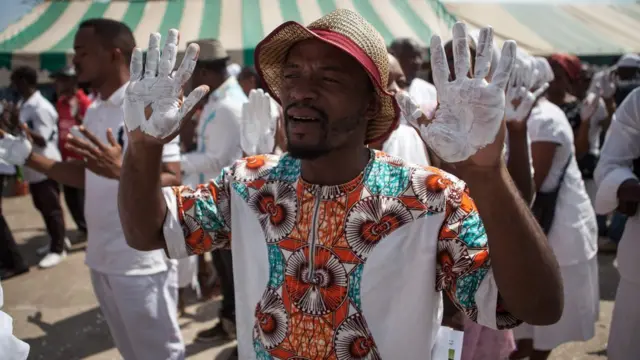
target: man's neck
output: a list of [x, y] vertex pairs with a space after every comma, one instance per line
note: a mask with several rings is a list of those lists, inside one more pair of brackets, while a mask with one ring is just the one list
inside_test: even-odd
[[28, 88], [30, 89], [26, 89], [21, 95], [24, 101], [26, 101], [38, 90], [34, 88]]
[[319, 185], [338, 185], [346, 183], [354, 179], [364, 170], [370, 159], [370, 150], [365, 147], [355, 149], [351, 148], [346, 151], [337, 151], [313, 160], [301, 160], [301, 173], [302, 177], [306, 182]]
[[102, 100], [106, 100], [110, 98], [112, 94], [119, 89], [125, 84], [129, 81], [130, 76], [128, 71], [120, 71], [117, 76], [109, 76], [105, 82], [99, 86], [97, 86], [97, 91], [99, 95]]

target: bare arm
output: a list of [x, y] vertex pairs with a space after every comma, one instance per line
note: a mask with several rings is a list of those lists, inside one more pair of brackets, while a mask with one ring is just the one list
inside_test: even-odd
[[589, 150], [589, 132], [591, 124], [591, 120], [585, 120], [587, 121], [582, 121], [579, 127], [577, 132], [575, 134], [575, 138], [574, 142], [576, 151], [576, 156], [579, 160], [583, 156], [587, 154]]
[[515, 186], [505, 166], [501, 165], [496, 168], [487, 168], [470, 166], [451, 170], [465, 181], [471, 190], [479, 213], [482, 217], [488, 240], [494, 278], [506, 308], [516, 317], [532, 325], [548, 325], [557, 322], [562, 314], [564, 301], [559, 266], [542, 230]]
[[176, 162], [167, 162], [162, 164], [161, 181], [161, 187], [172, 186], [178, 186], [182, 184], [181, 176], [181, 172], [180, 161]]
[[534, 170], [534, 179], [536, 191], [539, 191], [551, 168], [553, 160], [556, 150], [559, 145], [556, 143], [539, 141], [541, 142], [533, 142], [531, 146]]
[[532, 174], [530, 160], [529, 144], [527, 138], [527, 127], [520, 128], [509, 127], [508, 135], [509, 137], [509, 157], [507, 167], [509, 172], [516, 186], [526, 203], [531, 203], [535, 193], [535, 186]]
[[126, 241], [132, 248], [143, 251], [155, 250], [163, 248], [165, 243], [162, 229], [167, 210], [167, 206], [161, 191], [162, 155], [163, 145], [146, 145], [139, 147], [132, 141], [125, 152], [121, 172], [121, 180], [119, 184], [118, 203], [120, 217]]
[[27, 160], [26, 165], [31, 168], [46, 175], [50, 178], [64, 185], [65, 185], [77, 188], [85, 188], [85, 165], [82, 161], [74, 160], [61, 162], [52, 160], [36, 153], [32, 153]]

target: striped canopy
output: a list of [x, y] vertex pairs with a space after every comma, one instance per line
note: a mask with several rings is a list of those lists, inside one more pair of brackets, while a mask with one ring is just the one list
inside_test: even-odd
[[573, 4], [563, 5], [541, 4], [472, 3], [449, 3], [445, 6], [459, 20], [476, 27], [481, 27], [490, 24], [498, 38], [508, 38], [516, 40], [519, 46], [531, 53], [545, 55], [557, 52], [572, 53], [581, 56], [619, 55], [630, 52], [640, 52], [640, 4]]
[[55, 71], [70, 61], [75, 33], [79, 24], [84, 20], [99, 17], [115, 19], [125, 23], [133, 30], [136, 41], [140, 46], [146, 46], [150, 32], [159, 32], [164, 36], [171, 27], [181, 31], [181, 51], [185, 48], [187, 42], [200, 38], [218, 38], [229, 52], [234, 62], [248, 64], [253, 63], [253, 51], [257, 43], [272, 30], [284, 21], [293, 20], [307, 24], [338, 8], [347, 8], [358, 12], [374, 25], [388, 43], [398, 37], [411, 37], [426, 45], [434, 33], [448, 34], [455, 20], [438, 0], [161, 0], [99, 1], [77, 0], [45, 2], [37, 6], [27, 15], [0, 33], [0, 68], [9, 69], [19, 64], [27, 64], [46, 71]]

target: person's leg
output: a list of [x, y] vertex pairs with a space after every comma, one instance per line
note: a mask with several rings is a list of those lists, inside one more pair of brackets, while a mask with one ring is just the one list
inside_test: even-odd
[[177, 272], [175, 265], [171, 264], [168, 271], [150, 275], [136, 276], [109, 276], [116, 303], [122, 316], [127, 335], [131, 341], [135, 355], [131, 359], [142, 360], [154, 360], [158, 359], [175, 360], [181, 360], [185, 358], [185, 349], [177, 319]]
[[235, 295], [233, 283], [233, 274], [231, 254], [231, 250], [214, 250], [212, 253], [212, 261], [221, 284], [221, 290], [223, 298], [221, 308], [219, 312], [219, 322], [212, 328], [199, 332], [196, 337], [196, 341], [209, 342], [223, 340], [232, 340], [236, 338], [235, 319]]
[[84, 214], [84, 189], [80, 189], [72, 187], [67, 186], [63, 186], [63, 189], [65, 201], [68, 207], [73, 219], [77, 226], [79, 231], [85, 233], [87, 232], [85, 219]]
[[59, 193], [60, 191], [58, 183], [50, 179], [44, 181], [29, 185], [35, 207], [39, 210], [45, 223], [48, 233], [51, 238], [50, 252], [60, 254], [64, 252], [65, 227], [62, 206], [61, 208]]
[[2, 195], [5, 177], [0, 174], [0, 268], [2, 268], [2, 273], [0, 277], [4, 280], [16, 275], [21, 274], [29, 270], [20, 252], [10, 229], [3, 215], [2, 208]]
[[620, 240], [624, 231], [626, 225], [627, 217], [624, 215], [616, 211], [612, 215], [610, 224], [608, 230], [607, 234], [610, 239], [617, 244]]
[[136, 357], [131, 340], [128, 335], [126, 327], [121, 314], [116, 303], [114, 293], [109, 280], [109, 275], [104, 274], [91, 270], [91, 277], [92, 285], [102, 313], [106, 321], [113, 339], [116, 347], [125, 360], [137, 358]]

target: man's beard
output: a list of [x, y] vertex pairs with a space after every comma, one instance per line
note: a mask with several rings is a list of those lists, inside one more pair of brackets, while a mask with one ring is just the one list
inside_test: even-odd
[[[328, 139], [328, 115], [322, 110], [310, 104], [294, 103], [287, 106], [284, 110], [285, 127], [287, 135], [287, 151], [291, 157], [303, 160], [314, 160], [330, 152], [331, 148], [327, 145]], [[317, 113], [317, 117], [322, 134], [318, 138], [318, 142], [313, 145], [299, 145], [291, 143], [291, 136], [288, 132], [288, 125], [290, 121], [295, 121], [288, 114], [288, 110], [293, 107], [305, 107], [313, 110]]]

